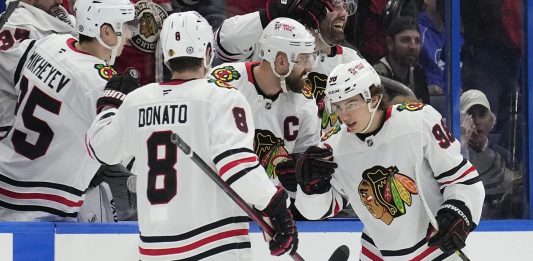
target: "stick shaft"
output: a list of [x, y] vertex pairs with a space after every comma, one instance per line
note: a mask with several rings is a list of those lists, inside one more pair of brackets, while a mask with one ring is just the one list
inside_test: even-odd
[[[431, 224], [435, 229], [435, 232], [439, 230], [438, 224], [435, 217], [431, 211], [426, 201], [421, 187], [419, 184], [421, 183], [420, 174], [420, 168], [418, 164], [419, 163], [415, 163], [414, 172], [416, 181], [416, 185], [418, 190], [419, 196], [422, 202], [424, 208], [427, 214]], [[458, 249], [454, 252], [464, 261], [470, 261], [470, 259], [464, 253], [461, 249]]]
[[[193, 151], [191, 149], [175, 132], [171, 136], [171, 141], [181, 149], [186, 155], [190, 157], [193, 162], [201, 169], [238, 205], [241, 209], [247, 213], [247, 215], [259, 225], [267, 235], [273, 237], [275, 233], [268, 223], [253, 209], [221, 178], [209, 165]], [[297, 253], [292, 254], [294, 255], [290, 255], [294, 260], [301, 261], [305, 260]]]

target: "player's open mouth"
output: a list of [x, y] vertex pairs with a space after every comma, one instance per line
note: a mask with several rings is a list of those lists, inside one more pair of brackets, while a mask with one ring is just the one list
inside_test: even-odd
[[357, 122], [352, 122], [354, 123], [348, 124], [347, 125], [349, 131], [355, 129], [355, 127], [357, 124]]
[[343, 31], [344, 29], [344, 22], [337, 22], [333, 24], [333, 27], [338, 31]]

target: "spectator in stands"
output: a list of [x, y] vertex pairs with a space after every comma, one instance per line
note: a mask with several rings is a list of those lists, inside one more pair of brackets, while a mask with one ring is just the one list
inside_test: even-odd
[[[429, 97], [425, 71], [418, 62], [421, 46], [420, 35], [416, 21], [413, 17], [399, 17], [390, 24], [387, 33], [388, 35], [386, 39], [388, 52], [387, 56], [380, 59], [378, 63], [374, 64], [374, 69], [381, 75], [403, 83], [410, 88], [414, 92], [416, 97], [425, 103], [429, 103]], [[394, 99], [399, 94], [391, 92], [388, 88], [387, 93], [389, 99], [392, 103], [396, 103]]]
[[492, 112], [498, 117], [499, 121], [497, 128], [499, 130], [506, 125], [509, 117], [510, 94], [514, 92], [509, 90], [512, 82], [518, 82], [520, 67], [521, 51], [522, 9], [520, 0], [462, 0], [461, 5], [461, 19], [464, 30], [463, 34], [464, 42], [462, 49], [462, 58], [463, 62], [461, 79], [463, 90], [479, 89], [486, 95], [491, 105]]
[[[377, 62], [379, 59], [387, 54], [386, 37], [386, 31], [391, 21], [400, 16], [411, 16], [415, 17], [418, 13], [419, 8], [417, 4], [418, 0], [359, 0], [357, 15], [355, 19], [354, 25], [348, 24], [346, 36], [348, 41], [355, 44], [356, 48], [360, 51], [363, 57], [372, 64]], [[350, 35], [347, 31], [354, 31], [355, 35]]]
[[520, 185], [520, 179], [518, 173], [508, 168], [504, 157], [505, 153], [496, 145], [490, 142], [489, 138], [489, 134], [496, 123], [496, 117], [490, 110], [491, 107], [485, 94], [478, 90], [470, 90], [465, 92], [461, 95], [460, 102], [462, 117], [461, 125], [463, 132], [461, 136], [461, 145], [467, 145], [467, 154], [462, 154], [468, 158], [477, 169], [480, 177], [485, 187], [486, 195], [483, 207], [482, 218], [519, 218], [521, 215], [521, 195], [515, 185]]
[[442, 51], [446, 42], [446, 38], [444, 18], [444, 0], [424, 0], [425, 7], [425, 11], [421, 13], [417, 16], [417, 20], [420, 32], [422, 45], [420, 53], [419, 62], [425, 70], [427, 80], [429, 95], [432, 96], [437, 96], [444, 95], [446, 86], [445, 85], [444, 69], [445, 63], [442, 58]]

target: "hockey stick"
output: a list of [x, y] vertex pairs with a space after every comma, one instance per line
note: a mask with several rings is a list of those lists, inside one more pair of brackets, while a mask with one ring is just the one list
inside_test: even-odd
[[[435, 217], [431, 211], [426, 201], [422, 190], [419, 184], [421, 180], [419, 174], [419, 166], [417, 162], [415, 162], [414, 170], [414, 174], [415, 176], [417, 189], [424, 208], [429, 218], [431, 224], [435, 229], [437, 231], [439, 230], [438, 226], [438, 222], [437, 222]], [[470, 261], [470, 260], [464, 253], [461, 249], [458, 249], [454, 252], [464, 261]]]
[[14, 0], [16, 1], [9, 2], [9, 3], [5, 11], [0, 18], [0, 30], [2, 29], [4, 25], [7, 21], [16, 8], [18, 7], [20, 0]]
[[[258, 223], [258, 224], [263, 230], [269, 236], [273, 237], [275, 233], [271, 226], [263, 219], [259, 215], [256, 211], [251, 208], [224, 180], [220, 178], [218, 174], [202, 159], [181, 139], [177, 133], [172, 133], [171, 138], [171, 142], [173, 143], [196, 163], [198, 167], [202, 170], [237, 204], [240, 208], [246, 212], [251, 219]], [[304, 261], [304, 259], [296, 252], [290, 256], [293, 260], [300, 261]]]
[[416, 97], [416, 96], [412, 90], [408, 87], [402, 83], [380, 75], [380, 79], [382, 84], [385, 89], [389, 89], [396, 92], [400, 93], [400, 95], [412, 97]]

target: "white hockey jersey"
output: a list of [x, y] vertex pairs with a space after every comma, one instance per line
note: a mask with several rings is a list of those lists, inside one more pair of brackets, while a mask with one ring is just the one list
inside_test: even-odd
[[176, 133], [245, 200], [259, 209], [264, 209], [277, 190], [267, 178], [252, 149], [253, 135], [253, 120], [249, 106], [238, 90], [218, 87], [204, 79], [183, 82], [179, 80], [146, 85], [130, 93], [118, 109], [110, 109], [100, 113], [88, 133], [89, 146], [98, 159], [109, 164], [119, 163], [123, 156], [133, 154], [136, 160], [137, 180], [136, 188], [140, 231], [139, 251], [141, 260], [198, 260], [204, 258], [211, 260], [251, 260], [248, 217], [195, 163], [170, 141], [171, 133]]
[[[95, 108], [96, 100], [109, 78], [115, 73], [103, 60], [78, 50], [74, 46], [76, 39], [71, 36], [54, 34], [39, 40], [27, 40], [20, 44], [24, 46], [34, 43], [33, 48], [29, 49], [26, 62], [22, 68], [19, 81], [16, 87], [19, 93], [14, 124], [6, 137], [0, 141], [0, 220], [20, 221], [31, 220], [75, 220], [79, 209], [83, 202], [84, 192], [100, 164], [89, 156], [84, 141], [85, 133], [96, 116]], [[4, 53], [0, 51], [0, 61]]]
[[[248, 60], [255, 61], [260, 61], [258, 42], [265, 26], [269, 23], [261, 20], [259, 11], [247, 14], [234, 16], [227, 19], [223, 22], [215, 34], [215, 39], [217, 55], [222, 61], [231, 62]], [[325, 111], [324, 100], [326, 84], [327, 78], [329, 74], [338, 64], [347, 63], [355, 60], [362, 59], [355, 50], [340, 45], [331, 46], [331, 55], [319, 53], [317, 68], [307, 75], [306, 85], [302, 93], [309, 98], [314, 98], [318, 107], [318, 114], [321, 120], [321, 127], [324, 134], [330, 132], [329, 135], [338, 132], [339, 128], [332, 128], [339, 125], [339, 121], [335, 115], [330, 115]]]
[[318, 120], [316, 116], [317, 108], [313, 100], [302, 95], [291, 91], [279, 93], [273, 97], [266, 97], [259, 88], [253, 74], [253, 68], [260, 64], [255, 62], [233, 63], [223, 64], [212, 69], [208, 75], [215, 84], [222, 86], [234, 86], [242, 93], [252, 108], [253, 118], [255, 126], [254, 145], [254, 151], [259, 156], [259, 160], [274, 183], [278, 184], [274, 169], [279, 160], [293, 153], [302, 153], [310, 146], [318, 146], [320, 139], [320, 129]]
[[4, 55], [0, 61], [0, 139], [5, 136], [13, 124], [14, 116], [14, 111], [18, 93], [15, 89], [14, 77], [19, 61], [25, 50], [24, 48], [17, 48], [22, 41], [26, 39], [40, 39], [53, 33], [64, 34], [68, 34], [73, 33], [74, 18], [69, 15], [63, 7], [57, 7], [57, 17], [51, 15], [40, 9], [25, 3], [20, 2], [18, 7], [11, 15], [0, 31], [0, 52], [4, 52], [10, 55]]
[[[333, 176], [331, 183], [334, 189], [325, 194], [308, 196], [298, 188], [295, 204], [304, 216], [314, 219], [335, 215], [341, 208], [346, 199], [363, 223], [361, 260], [442, 260], [447, 257], [439, 248], [427, 246], [426, 232], [430, 221], [421, 199], [422, 194], [431, 211], [431, 216], [435, 215], [443, 202], [450, 199], [456, 199], [464, 202], [471, 212], [474, 223], [479, 223], [484, 195], [484, 189], [474, 166], [461, 156], [459, 143], [446, 128], [439, 113], [430, 106], [417, 103], [390, 106], [385, 115], [383, 125], [377, 132], [365, 138], [346, 131], [343, 126], [340, 132], [330, 137], [324, 142], [332, 147], [334, 160], [340, 165]], [[455, 255], [448, 259], [458, 259]]]

